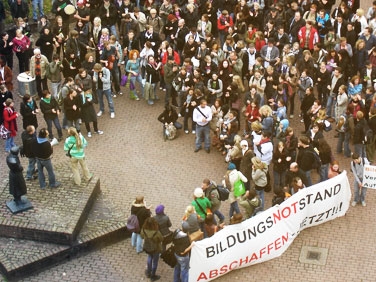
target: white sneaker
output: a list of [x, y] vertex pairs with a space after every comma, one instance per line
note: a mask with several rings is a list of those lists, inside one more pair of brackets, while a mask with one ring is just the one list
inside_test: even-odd
[[115, 118], [115, 113], [113, 111], [110, 115], [110, 116], [112, 119]]
[[353, 201], [351, 205], [354, 207], [356, 206], [357, 202], [355, 201]]
[[90, 139], [92, 136], [91, 131], [90, 133], [89, 131], [87, 135]]
[[179, 112], [178, 117], [181, 117], [181, 114]]
[[367, 202], [363, 201], [361, 203], [363, 207], [366, 207], [366, 203]]
[[101, 135], [104, 133], [104, 132], [100, 130], [99, 130], [94, 133]]
[[190, 132], [187, 130], [185, 130], [185, 133], [188, 134]]
[[98, 117], [102, 116], [103, 112], [101, 111], [100, 110], [97, 114]]
[[192, 134], [195, 134], [197, 132], [194, 130], [193, 129]]

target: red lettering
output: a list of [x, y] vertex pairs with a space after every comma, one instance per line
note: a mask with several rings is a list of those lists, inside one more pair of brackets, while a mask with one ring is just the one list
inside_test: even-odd
[[[290, 207], [285, 207], [282, 211], [282, 216], [285, 218], [289, 217], [291, 213]], [[286, 214], [285, 212], [287, 209], [288, 213]]]
[[253, 261], [257, 260], [258, 258], [256, 253], [253, 253], [251, 259], [250, 258], [250, 263]]
[[229, 266], [225, 265], [221, 267], [220, 270], [220, 275], [225, 274], [227, 271], [228, 273], [228, 267]]
[[275, 239], [275, 250], [277, 250], [281, 247], [279, 246], [280, 244], [280, 239], [279, 237], [276, 241]]
[[218, 276], [218, 272], [215, 268], [215, 270], [211, 270], [209, 273], [209, 277], [212, 278], [214, 278]]
[[247, 255], [246, 259], [242, 259], [242, 257], [239, 262], [239, 266], [242, 266], [243, 263], [246, 264], [248, 263], [248, 258], [249, 258]]
[[[229, 270], [231, 270], [235, 269], [238, 263], [237, 261], [233, 261], [230, 265]], [[235, 267], [232, 266], [235, 265]]]
[[260, 254], [259, 258], [261, 259], [264, 253], [265, 255], [266, 251], [266, 248], [265, 247], [260, 250]]
[[280, 210], [277, 211], [278, 213], [279, 214], [273, 213], [273, 218], [274, 224], [276, 224], [278, 220], [279, 222], [281, 219]]
[[269, 244], [268, 245], [268, 252], [266, 253], [270, 254], [270, 253], [273, 248], [273, 244], [275, 243], [271, 243]]
[[198, 281], [200, 281], [202, 279], [205, 281], [209, 280], [208, 279], [204, 272], [201, 272], [197, 280]]
[[294, 202], [291, 206], [293, 207], [293, 213], [296, 214], [297, 212], [297, 206], [298, 202]]
[[284, 245], [288, 240], [288, 233], [286, 233], [286, 236], [282, 236], [282, 245]]

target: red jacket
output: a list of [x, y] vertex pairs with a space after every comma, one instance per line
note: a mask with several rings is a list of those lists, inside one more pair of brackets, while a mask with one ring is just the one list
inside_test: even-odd
[[17, 124], [16, 120], [17, 116], [17, 112], [12, 108], [8, 107], [5, 107], [3, 111], [3, 117], [4, 121], [3, 123], [4, 127], [10, 131], [11, 133], [11, 137], [15, 137], [17, 133]]
[[[228, 27], [230, 26], [233, 27], [233, 21], [231, 17], [230, 16], [226, 16], [220, 15], [217, 21], [218, 30], [221, 31], [227, 32], [228, 31]], [[229, 24], [229, 26], [227, 26], [226, 27], [225, 22], [226, 20]]]
[[[314, 44], [319, 42], [319, 36], [317, 31], [315, 28], [311, 27], [311, 30], [308, 44], [308, 48], [309, 50], [313, 50], [314, 48]], [[298, 34], [298, 38], [300, 43], [300, 47], [303, 48], [305, 47], [306, 35], [306, 26], [304, 26], [299, 30]]]

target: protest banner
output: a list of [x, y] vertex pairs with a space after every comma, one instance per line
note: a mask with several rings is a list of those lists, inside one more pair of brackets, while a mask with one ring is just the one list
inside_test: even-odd
[[239, 224], [229, 225], [209, 238], [196, 242], [191, 251], [189, 282], [210, 281], [236, 269], [246, 267], [275, 258], [283, 254], [297, 236], [303, 229], [323, 223], [344, 215], [348, 209], [351, 197], [351, 192], [346, 170], [336, 177], [301, 190], [279, 205], [272, 207], [257, 215]]
[[363, 176], [363, 187], [368, 188], [376, 189], [376, 166], [368, 165], [364, 165]]

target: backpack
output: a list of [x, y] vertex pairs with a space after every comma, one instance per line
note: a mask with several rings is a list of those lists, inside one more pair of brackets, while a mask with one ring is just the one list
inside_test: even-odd
[[312, 164], [312, 168], [315, 169], [316, 169], [320, 168], [322, 163], [321, 164], [321, 160], [319, 156], [316, 152], [317, 151], [312, 150], [314, 151], [310, 151], [313, 155], [314, 156], [314, 160]]
[[140, 228], [138, 218], [136, 214], [133, 214], [128, 218], [126, 227], [128, 231], [132, 232], [136, 232], [136, 233], [140, 231]]
[[152, 254], [156, 253], [158, 249], [158, 244], [153, 240], [154, 236], [158, 233], [157, 232], [156, 230], [151, 238], [147, 237], [143, 229], [143, 233], [145, 237], [144, 239], [143, 250], [148, 254]]
[[61, 87], [57, 95], [57, 102], [59, 106], [63, 105], [64, 98], [62, 94], [62, 91], [64, 87], [69, 90], [69, 88], [68, 87], [64, 85], [64, 86]]
[[217, 189], [219, 197], [219, 200], [222, 201], [226, 201], [229, 197], [230, 191], [228, 189], [221, 185], [220, 185], [213, 187], [213, 189]]
[[283, 85], [284, 83], [287, 87], [287, 93], [284, 94], [288, 94], [288, 95], [290, 98], [293, 94], [293, 90], [291, 84], [288, 82], [283, 82]]

